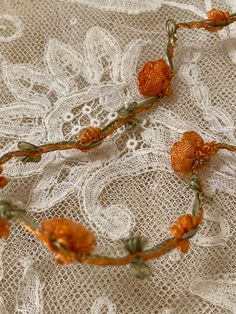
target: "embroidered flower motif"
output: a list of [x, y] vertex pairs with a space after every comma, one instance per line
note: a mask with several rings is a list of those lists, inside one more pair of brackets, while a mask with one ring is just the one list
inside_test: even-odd
[[138, 143], [138, 141], [134, 139], [129, 139], [126, 144], [126, 146], [129, 150], [133, 150], [137, 147]]
[[56, 261], [61, 265], [72, 263], [81, 255], [91, 253], [93, 250], [95, 245], [96, 239], [94, 234], [82, 225], [76, 222], [69, 220], [61, 218], [57, 218], [45, 221], [41, 225], [41, 232], [36, 232], [36, 236], [43, 241], [50, 251], [56, 253]]
[[198, 161], [198, 165], [196, 165], [195, 170], [200, 170], [204, 166], [205, 166], [212, 156], [216, 154], [218, 150], [217, 146], [216, 146], [215, 142], [208, 143], [204, 143], [202, 137], [197, 133], [193, 131], [189, 131], [184, 133], [181, 140], [173, 145], [171, 152], [171, 161], [173, 170], [183, 174], [187, 174], [193, 171], [193, 168]]
[[173, 74], [170, 68], [167, 64], [164, 59], [159, 59], [161, 60], [150, 61], [145, 64], [141, 70], [138, 75], [138, 84], [139, 90], [142, 95], [150, 97], [153, 96], [168, 96], [172, 94], [171, 81]]

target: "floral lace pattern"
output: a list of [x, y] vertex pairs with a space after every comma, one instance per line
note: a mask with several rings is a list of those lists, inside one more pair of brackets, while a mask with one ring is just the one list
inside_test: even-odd
[[[131, 130], [122, 127], [99, 147], [87, 154], [76, 150], [45, 154], [40, 162], [23, 164], [16, 159], [8, 163], [4, 169], [12, 181], [1, 193], [5, 198], [22, 200], [28, 210], [40, 220], [53, 216], [67, 216], [85, 223], [96, 232], [101, 253], [108, 252], [112, 256], [115, 250], [124, 255], [123, 249], [117, 248], [121, 240], [131, 235], [143, 235], [150, 239], [150, 247], [158, 239], [166, 239], [168, 225], [179, 215], [190, 210], [192, 195], [185, 183], [171, 170], [169, 156], [170, 149], [184, 131], [192, 129], [201, 134], [208, 140], [223, 141], [236, 144], [235, 108], [233, 87], [235, 59], [235, 24], [216, 34], [193, 33], [186, 35], [183, 31], [179, 39], [181, 49], [176, 49], [175, 64], [174, 96], [165, 100], [154, 110], [142, 116]], [[161, 44], [165, 37], [163, 26], [167, 16], [172, 16], [176, 19], [189, 20], [206, 17], [206, 11], [222, 3], [209, 0], [196, 2], [190, 0], [176, 1], [159, 0], [125, 1], [98, 0], [93, 2], [85, 0], [59, 0], [47, 1], [49, 16], [39, 2], [35, 8], [37, 14], [30, 21], [30, 1], [26, 0], [24, 5], [29, 14], [7, 10], [9, 4], [4, 4], [4, 13], [0, 17], [0, 41], [6, 46], [0, 52], [0, 86], [3, 100], [0, 109], [1, 153], [17, 148], [18, 141], [27, 141], [39, 145], [46, 143], [75, 139], [83, 128], [89, 126], [102, 127], [115, 119], [128, 104], [140, 98], [136, 82], [137, 69], [147, 60], [163, 54]], [[174, 251], [156, 263], [157, 270], [149, 284], [130, 279], [123, 269], [91, 269], [78, 266], [62, 270], [53, 264], [43, 248], [36, 246], [33, 252], [26, 244], [36, 245], [34, 241], [24, 234], [21, 238], [18, 227], [13, 227], [17, 235], [11, 243], [0, 242], [0, 280], [5, 290], [0, 292], [0, 313], [45, 314], [57, 313], [60, 306], [62, 312], [83, 314], [148, 313], [219, 313], [236, 312], [233, 269], [235, 258], [232, 239], [235, 235], [234, 220], [236, 160], [229, 152], [223, 152], [212, 161], [205, 182], [208, 191], [214, 198], [212, 207], [206, 207], [205, 220], [198, 234], [191, 242], [191, 253], [186, 257]], [[38, 52], [31, 59], [24, 55], [24, 41], [29, 40], [32, 50], [34, 39]], [[234, 0], [227, 0], [226, 9], [235, 9]], [[31, 40], [29, 26], [38, 29]], [[47, 26], [52, 16], [52, 25], [47, 37]], [[12, 280], [11, 267], [16, 274], [16, 280]], [[227, 273], [221, 275], [223, 262]], [[47, 17], [42, 23], [36, 17]], [[169, 268], [173, 269], [173, 277], [169, 273]], [[174, 287], [173, 278], [178, 282]], [[174, 300], [169, 302], [170, 294]]]

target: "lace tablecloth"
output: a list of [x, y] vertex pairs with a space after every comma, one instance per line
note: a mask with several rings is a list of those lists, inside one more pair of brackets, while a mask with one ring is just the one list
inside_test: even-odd
[[[225, 141], [236, 145], [235, 71], [236, 67], [236, 23], [217, 33], [201, 31], [180, 31], [175, 57], [174, 95], [160, 102], [157, 108], [140, 117], [136, 127], [131, 130], [121, 129], [98, 148], [87, 154], [78, 151], [56, 152], [44, 155], [40, 163], [23, 164], [15, 159], [3, 169], [10, 177], [10, 184], [1, 191], [1, 197], [20, 203], [38, 222], [53, 217], [66, 217], [79, 221], [97, 233], [99, 253], [123, 255], [122, 240], [130, 235], [142, 235], [148, 238], [150, 247], [168, 236], [168, 227], [177, 216], [190, 211], [193, 196], [187, 185], [170, 167], [169, 152], [172, 145], [185, 130], [196, 130], [207, 140]], [[0, 118], [1, 154], [17, 147], [17, 143], [22, 140], [37, 144], [73, 139], [83, 127], [90, 125], [103, 126], [117, 117], [118, 110], [140, 97], [136, 84], [136, 73], [147, 60], [162, 58], [166, 43], [165, 21], [170, 17], [179, 22], [203, 19], [212, 6], [236, 12], [236, 1], [192, 0], [40, 0], [0, 0]], [[188, 254], [182, 255], [175, 251], [154, 262], [154, 274], [141, 282], [130, 274], [128, 267], [99, 267], [76, 265], [63, 267], [55, 263], [53, 255], [46, 251], [45, 247], [22, 229], [18, 223], [13, 223], [10, 238], [0, 241], [0, 313], [43, 314], [106, 314], [196, 314], [217, 314], [236, 313], [236, 289], [235, 216], [236, 198], [235, 193], [236, 157], [229, 153], [221, 153], [211, 164], [205, 184], [214, 199], [212, 207], [206, 208], [206, 218], [198, 234], [191, 242], [191, 248]]]

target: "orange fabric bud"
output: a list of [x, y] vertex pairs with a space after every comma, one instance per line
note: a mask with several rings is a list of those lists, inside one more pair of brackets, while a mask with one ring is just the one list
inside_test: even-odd
[[[211, 9], [207, 14], [208, 20], [211, 21], [219, 21], [227, 23], [229, 20], [230, 16], [229, 12], [217, 9]], [[223, 29], [223, 27], [205, 27], [206, 30], [210, 32], [216, 32]]]
[[138, 86], [140, 93], [144, 96], [152, 97], [153, 96], [168, 96], [172, 94], [171, 80], [173, 75], [172, 71], [163, 58], [158, 60], [150, 61], [145, 64], [138, 74]]
[[183, 228], [180, 228], [182, 227], [175, 224], [171, 226], [170, 229], [171, 234], [177, 238], [181, 238], [184, 232], [183, 233]]
[[[82, 225], [76, 222], [62, 218], [58, 218], [45, 221], [41, 224], [41, 231], [36, 233], [37, 237], [44, 242], [48, 249], [55, 253], [57, 262], [61, 264], [67, 264], [72, 263], [76, 261], [78, 256], [91, 253], [94, 249], [96, 238], [94, 234]], [[57, 242], [64, 248], [61, 250], [56, 246]]]
[[193, 220], [193, 216], [189, 214], [187, 214], [182, 216], [181, 216], [177, 218], [177, 223], [181, 225], [185, 232], [186, 232], [190, 231], [193, 227], [194, 223]]
[[8, 181], [7, 177], [3, 176], [0, 176], [0, 188], [1, 188], [5, 187], [8, 183]]
[[196, 159], [196, 151], [202, 147], [204, 142], [201, 136], [195, 132], [193, 131], [189, 131], [191, 132], [185, 132], [183, 135], [181, 140], [173, 145], [171, 152], [171, 162], [173, 170], [184, 174], [190, 173], [192, 170], [193, 165]]
[[217, 9], [215, 9], [215, 8], [207, 12], [208, 21], [209, 20], [214, 21], [221, 20], [226, 22], [228, 21], [230, 16], [229, 12]]
[[184, 253], [184, 254], [188, 252], [190, 244], [188, 239], [181, 241], [178, 246], [178, 250], [183, 253]]
[[176, 219], [176, 223], [170, 227], [170, 231], [172, 235], [176, 237], [177, 239], [180, 238], [186, 233], [196, 228], [202, 222], [204, 214], [204, 211], [202, 207], [198, 216], [192, 216], [191, 214], [187, 214], [180, 216]]
[[99, 140], [101, 138], [102, 130], [100, 128], [94, 127], [90, 127], [83, 129], [79, 135], [79, 137], [78, 139], [81, 144], [84, 145], [88, 144], [96, 140]]
[[0, 218], [0, 238], [7, 238], [9, 236], [10, 230], [10, 225], [8, 220], [4, 218]]
[[[171, 162], [173, 170], [180, 173], [185, 174], [191, 173], [193, 171], [193, 167], [196, 161], [200, 158], [204, 159], [207, 161], [214, 155], [218, 152], [218, 148], [215, 142], [209, 143], [204, 143], [202, 137], [197, 133], [193, 131], [189, 131], [184, 133], [181, 140], [175, 143], [172, 148], [171, 153]], [[197, 166], [197, 170], [200, 170], [205, 164], [200, 164]]]

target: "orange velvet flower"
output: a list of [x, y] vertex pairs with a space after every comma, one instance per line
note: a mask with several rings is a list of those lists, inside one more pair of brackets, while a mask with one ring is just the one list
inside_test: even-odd
[[8, 220], [4, 218], [0, 218], [0, 238], [7, 238], [9, 236], [10, 230], [10, 225]]
[[[57, 218], [42, 222], [40, 232], [35, 232], [36, 236], [43, 241], [50, 251], [56, 253], [56, 261], [61, 265], [72, 263], [76, 261], [77, 257], [81, 256], [84, 254], [88, 254], [93, 251], [96, 240], [96, 238], [94, 234], [82, 225], [76, 222], [62, 218]], [[59, 244], [61, 248], [56, 245]]]
[[[230, 16], [229, 12], [217, 9], [211, 9], [207, 14], [208, 20], [211, 21], [221, 21], [227, 23], [229, 20]], [[215, 32], [223, 29], [223, 27], [219, 27], [209, 28], [208, 27], [205, 29], [211, 32]]]
[[101, 138], [102, 130], [100, 128], [94, 127], [89, 127], [84, 129], [83, 129], [79, 135], [79, 142], [83, 145], [89, 144], [90, 143]]
[[[208, 143], [204, 143], [202, 137], [197, 133], [193, 131], [189, 131], [184, 133], [181, 140], [173, 145], [171, 152], [171, 162], [173, 170], [183, 174], [187, 174], [193, 171], [193, 167], [198, 159], [203, 159], [208, 162], [210, 158], [217, 153], [218, 149], [215, 142]], [[201, 164], [199, 163], [194, 170], [199, 170], [208, 163]]]
[[172, 94], [171, 80], [173, 75], [172, 71], [163, 58], [158, 60], [150, 61], [145, 64], [138, 74], [138, 86], [140, 93], [144, 96], [152, 97], [153, 96], [168, 96]]

